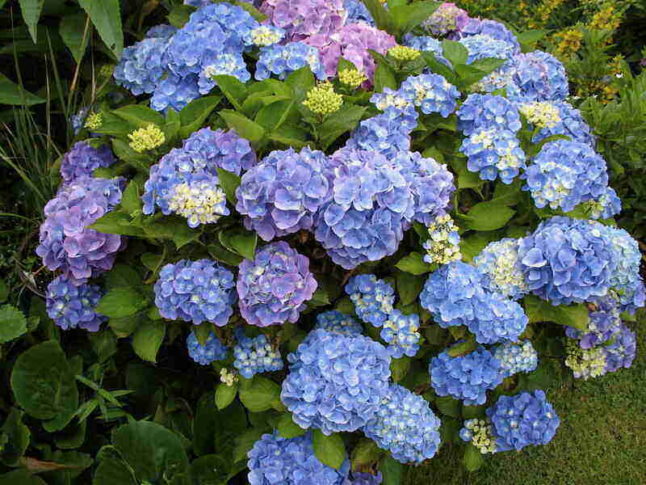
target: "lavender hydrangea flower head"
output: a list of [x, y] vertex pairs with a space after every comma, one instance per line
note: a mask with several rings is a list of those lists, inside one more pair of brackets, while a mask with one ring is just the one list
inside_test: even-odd
[[347, 148], [370, 151], [376, 151], [388, 157], [394, 157], [400, 152], [408, 152], [411, 143], [410, 134], [417, 125], [417, 114], [414, 108], [401, 110], [393, 108], [387, 108], [384, 113], [362, 121], [352, 134], [346, 145]]
[[289, 355], [290, 371], [282, 385], [281, 400], [293, 415], [294, 420], [300, 427], [320, 429], [326, 435], [341, 431], [354, 431], [366, 425], [376, 414], [382, 401], [389, 392], [390, 364], [391, 359], [385, 347], [371, 339], [363, 336], [345, 336], [316, 329], [302, 342], [295, 353]]
[[371, 473], [364, 472], [352, 471], [351, 474], [351, 480], [348, 485], [381, 485], [383, 481], [383, 475], [379, 472], [375, 475]]
[[457, 112], [458, 120], [458, 127], [464, 134], [468, 136], [482, 129], [502, 129], [514, 132], [518, 132], [522, 126], [518, 109], [508, 100], [502, 96], [492, 95], [470, 94]]
[[60, 172], [64, 183], [70, 183], [78, 178], [91, 176], [96, 168], [108, 167], [116, 161], [109, 146], [103, 145], [97, 148], [84, 141], [74, 143], [71, 149], [63, 156], [61, 163]]
[[446, 118], [456, 110], [457, 106], [457, 100], [460, 96], [460, 92], [442, 76], [437, 74], [423, 74], [416, 76], [412, 76], [406, 79], [402, 84], [399, 90], [403, 97], [409, 100], [425, 114], [439, 113], [442, 117]]
[[207, 127], [194, 132], [183, 143], [183, 149], [193, 154], [197, 157], [203, 159], [206, 165], [218, 167], [229, 172], [239, 175], [243, 171], [250, 169], [256, 162], [256, 155], [248, 140], [239, 136], [234, 130], [225, 131], [221, 129], [213, 130]]
[[322, 330], [347, 336], [361, 335], [363, 330], [362, 325], [352, 317], [334, 310], [333, 310], [317, 314], [314, 330]]
[[528, 290], [527, 284], [525, 281], [518, 254], [519, 239], [505, 238], [499, 241], [491, 243], [484, 248], [481, 253], [474, 258], [474, 263], [483, 276], [483, 284], [489, 291], [498, 293], [515, 300], [520, 298], [526, 294]]
[[235, 360], [233, 364], [242, 377], [249, 379], [256, 374], [281, 370], [284, 365], [279, 350], [273, 347], [265, 335], [261, 334], [251, 339], [245, 335], [241, 327], [237, 327], [235, 333], [237, 342], [233, 350]]
[[344, 23], [347, 16], [343, 0], [265, 0], [261, 7], [261, 11], [268, 16], [268, 20], [274, 25], [285, 30], [288, 41], [299, 41], [304, 40], [317, 34], [327, 36], [331, 35], [339, 30]]
[[446, 351], [433, 358], [430, 363], [429, 370], [431, 377], [431, 385], [439, 396], [449, 396], [463, 401], [465, 405], [483, 405], [486, 401], [486, 391], [493, 389], [503, 382], [503, 374], [500, 362], [495, 358], [491, 352], [483, 347], [480, 347], [474, 351], [465, 355], [453, 357]]
[[521, 305], [514, 301], [508, 299], [497, 293], [493, 293], [485, 292], [476, 306], [475, 318], [467, 323], [469, 331], [474, 334], [478, 343], [485, 344], [492, 344], [504, 341], [517, 341], [520, 336], [524, 331], [528, 323], [528, 319]]
[[529, 190], [537, 207], [541, 208], [548, 205], [553, 209], [561, 209], [566, 212], [570, 212], [577, 206], [582, 203], [599, 199], [605, 192], [608, 185], [608, 177], [606, 164], [603, 158], [594, 151], [589, 145], [565, 140], [557, 140], [545, 144], [525, 173], [526, 185], [525, 189]]
[[245, 259], [240, 265], [237, 283], [237, 288], [241, 315], [249, 324], [263, 327], [281, 324], [288, 321], [293, 323], [297, 321], [301, 310], [305, 308], [305, 302], [311, 299], [317, 287], [317, 283], [309, 269], [309, 262], [308, 258], [300, 254], [290, 247], [286, 242], [281, 241], [269, 244], [257, 252], [253, 261]]
[[395, 299], [395, 292], [393, 287], [388, 282], [378, 279], [375, 275], [369, 274], [362, 274], [351, 277], [345, 287], [345, 291], [353, 303], [358, 317], [365, 322], [377, 327], [381, 327], [393, 311], [393, 307]]
[[603, 348], [606, 354], [606, 363], [605, 372], [614, 372], [622, 368], [630, 368], [636, 356], [636, 334], [625, 325], [622, 325], [617, 333], [615, 334], [614, 339], [610, 345]]
[[249, 460], [247, 464], [249, 471], [248, 478], [250, 485], [303, 484], [342, 485], [346, 482], [350, 464], [347, 460], [338, 471], [333, 468], [321, 463], [315, 455], [310, 434], [288, 439], [279, 436], [276, 431], [272, 434], [264, 434], [254, 445], [248, 453]]
[[269, 78], [272, 74], [280, 79], [284, 79], [293, 72], [304, 67], [309, 67], [317, 78], [321, 80], [326, 79], [326, 74], [318, 51], [313, 47], [302, 42], [294, 42], [284, 45], [274, 45], [261, 48], [260, 55], [256, 67], [255, 79], [262, 80]]
[[439, 36], [444, 36], [456, 31], [461, 31], [467, 23], [469, 19], [468, 13], [451, 2], [444, 2], [422, 23], [422, 27], [434, 35]]
[[511, 184], [525, 166], [526, 157], [515, 134], [507, 129], [495, 128], [477, 130], [464, 140], [459, 150], [468, 157], [467, 166], [469, 171], [479, 173], [481, 179], [494, 181], [498, 178], [505, 184]]
[[595, 140], [588, 125], [583, 118], [579, 110], [575, 108], [567, 102], [558, 101], [556, 102], [543, 102], [550, 103], [558, 112], [558, 117], [555, 123], [544, 127], [535, 135], [533, 142], [537, 143], [546, 138], [556, 135], [562, 135], [569, 136], [573, 141], [586, 144], [593, 147]]
[[397, 45], [396, 40], [392, 35], [363, 23], [354, 23], [346, 25], [336, 32], [330, 35], [319, 34], [308, 38], [305, 42], [319, 51], [326, 75], [333, 78], [337, 72], [338, 62], [341, 57], [353, 63], [358, 70], [363, 73], [371, 80], [374, 75], [376, 65], [369, 49], [385, 55], [389, 49]]
[[597, 302], [595, 309], [589, 312], [589, 322], [585, 331], [578, 330], [572, 327], [566, 327], [566, 335], [570, 338], [578, 340], [578, 345], [583, 349], [590, 349], [603, 344], [611, 339], [617, 332], [622, 325], [619, 309], [616, 302], [610, 297], [604, 297]]
[[394, 459], [402, 463], [420, 463], [435, 456], [440, 444], [439, 430], [441, 422], [432, 411], [424, 398], [397, 384], [391, 384], [389, 391], [382, 401], [375, 416], [363, 429], [367, 437], [375, 441], [380, 448], [389, 450]]
[[200, 344], [193, 330], [191, 331], [187, 337], [186, 344], [190, 358], [197, 363], [201, 365], [209, 365], [213, 362], [226, 359], [228, 353], [228, 349], [213, 332], [210, 333], [204, 345]]
[[235, 301], [234, 284], [234, 278], [231, 272], [217, 263], [207, 259], [195, 261], [182, 260], [176, 263], [166, 265], [160, 270], [159, 278], [154, 287], [155, 297], [155, 303], [161, 316], [169, 320], [180, 320], [191, 322], [196, 325], [206, 322], [210, 322], [220, 326], [226, 325], [233, 312], [232, 306]]
[[101, 217], [111, 211], [121, 201], [123, 179], [102, 179], [87, 177], [81, 177], [62, 187], [54, 198], [47, 203], [44, 209], [45, 219], [40, 228], [40, 243], [35, 253], [42, 258], [45, 266], [52, 271], [58, 270], [75, 280], [81, 281], [99, 274], [112, 268], [116, 255], [124, 246], [125, 240], [119, 235], [101, 233], [88, 227]]
[[499, 360], [505, 377], [509, 377], [521, 372], [526, 373], [534, 372], [538, 365], [538, 355], [530, 340], [526, 340], [521, 343], [514, 343], [508, 342], [497, 346], [494, 351], [494, 357]]
[[503, 24], [494, 20], [484, 19], [469, 18], [459, 30], [459, 35], [467, 39], [472, 36], [479, 36], [477, 35], [487, 36], [510, 45], [513, 49], [514, 53], [520, 53], [520, 45], [515, 35]]
[[388, 316], [387, 320], [383, 324], [380, 334], [381, 338], [388, 344], [388, 351], [393, 358], [400, 358], [405, 356], [414, 357], [417, 353], [419, 349], [419, 341], [421, 336], [419, 332], [420, 320], [417, 314], [404, 315], [400, 310], [393, 310]]
[[563, 66], [557, 59], [550, 54], [540, 51], [535, 51], [530, 53], [518, 54], [514, 59], [514, 81], [520, 92], [512, 96], [513, 100], [524, 101], [563, 101], [569, 95], [569, 88], [567, 75]]
[[46, 296], [46, 312], [56, 325], [64, 330], [79, 328], [92, 332], [97, 332], [104, 321], [108, 318], [96, 312], [96, 307], [103, 294], [98, 286], [85, 283], [79, 283], [64, 275], [60, 275], [48, 284]]
[[611, 275], [614, 270], [611, 244], [604, 235], [602, 225], [592, 221], [577, 220], [566, 217], [554, 217], [541, 223], [533, 234], [522, 239], [519, 246], [519, 257], [528, 287], [531, 292], [555, 305], [585, 302], [607, 295], [611, 284]]
[[267, 241], [303, 230], [312, 229], [315, 215], [321, 207], [332, 198], [332, 168], [329, 160], [324, 153], [306, 147], [299, 152], [290, 149], [282, 151], [273, 151], [258, 164], [243, 175], [241, 183], [236, 192], [237, 200], [236, 210], [245, 217], [245, 226], [256, 231], [261, 238]]
[[501, 396], [495, 404], [487, 410], [487, 415], [491, 421], [496, 439], [496, 444], [499, 451], [520, 450], [529, 445], [545, 445], [552, 440], [560, 423], [559, 418], [551, 404], [547, 400], [544, 391], [538, 390], [531, 393], [525, 392], [512, 396]]

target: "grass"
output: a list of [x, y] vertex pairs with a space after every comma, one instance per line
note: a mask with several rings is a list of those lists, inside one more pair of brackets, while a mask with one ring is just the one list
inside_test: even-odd
[[569, 382], [547, 390], [548, 397], [561, 417], [561, 424], [555, 439], [547, 446], [528, 448], [518, 453], [508, 452], [487, 457], [484, 466], [476, 472], [468, 473], [461, 464], [462, 447], [446, 445], [437, 457], [426, 466], [409, 470], [404, 483], [408, 485], [453, 484], [494, 485], [511, 484], [565, 484], [569, 485], [624, 484], [642, 484], [646, 482], [646, 362], [646, 314], [642, 314], [636, 326], [638, 337], [638, 357], [631, 368], [593, 380]]

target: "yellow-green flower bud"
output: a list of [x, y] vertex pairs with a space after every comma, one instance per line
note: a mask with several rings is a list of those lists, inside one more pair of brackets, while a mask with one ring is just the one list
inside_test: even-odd
[[96, 130], [100, 128], [102, 124], [103, 120], [101, 113], [90, 113], [87, 117], [84, 127], [90, 130]]
[[398, 45], [388, 50], [388, 55], [394, 59], [402, 62], [407, 61], [411, 61], [417, 59], [421, 55], [421, 51], [405, 46]]
[[344, 85], [353, 88], [357, 88], [362, 84], [368, 79], [366, 75], [362, 72], [356, 69], [343, 69], [338, 72], [340, 82]]
[[309, 91], [303, 104], [305, 106], [313, 112], [317, 114], [328, 115], [337, 111], [340, 109], [343, 103], [343, 99], [341, 95], [333, 91], [333, 86], [329, 83], [322, 83]]
[[551, 128], [557, 125], [560, 121], [560, 116], [559, 109], [553, 104], [549, 102], [533, 102], [523, 104], [519, 107], [519, 111], [526, 117], [529, 122], [540, 128]]
[[152, 150], [164, 144], [166, 140], [163, 131], [156, 125], [150, 123], [147, 127], [141, 128], [134, 131], [128, 135], [130, 142], [130, 146], [135, 152], [142, 153], [146, 151]]

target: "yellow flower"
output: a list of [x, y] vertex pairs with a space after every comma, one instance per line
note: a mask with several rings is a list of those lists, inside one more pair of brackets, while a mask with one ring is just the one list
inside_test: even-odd
[[368, 79], [366, 75], [362, 72], [356, 69], [343, 69], [339, 71], [339, 79], [342, 84], [352, 88], [357, 88]]
[[128, 137], [130, 140], [130, 146], [135, 152], [142, 153], [157, 148], [165, 143], [165, 136], [162, 130], [157, 126], [153, 124], [149, 124], [147, 127], [138, 129], [129, 134]]
[[388, 50], [388, 55], [396, 60], [404, 62], [405, 61], [411, 61], [417, 59], [421, 55], [420, 51], [406, 46], [398, 45]]
[[328, 115], [337, 111], [340, 109], [343, 103], [343, 99], [341, 95], [335, 92], [331, 83], [322, 83], [310, 90], [307, 94], [306, 99], [302, 104], [316, 114]]
[[558, 57], [567, 57], [579, 51], [581, 47], [584, 35], [580, 30], [573, 28], [557, 33], [554, 37], [558, 42], [556, 49], [556, 53]]

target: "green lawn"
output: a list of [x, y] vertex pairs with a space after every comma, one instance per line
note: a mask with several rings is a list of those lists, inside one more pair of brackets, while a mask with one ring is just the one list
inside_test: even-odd
[[406, 485], [451, 484], [512, 484], [516, 485], [543, 484], [591, 485], [600, 484], [646, 484], [646, 319], [643, 313], [638, 328], [638, 356], [632, 368], [586, 382], [580, 381], [547, 390], [548, 397], [561, 417], [561, 425], [554, 440], [547, 446], [528, 448], [519, 453], [507, 452], [487, 457], [485, 465], [477, 472], [469, 473], [460, 465], [462, 448], [445, 446], [439, 455], [426, 466], [410, 470], [405, 481]]

